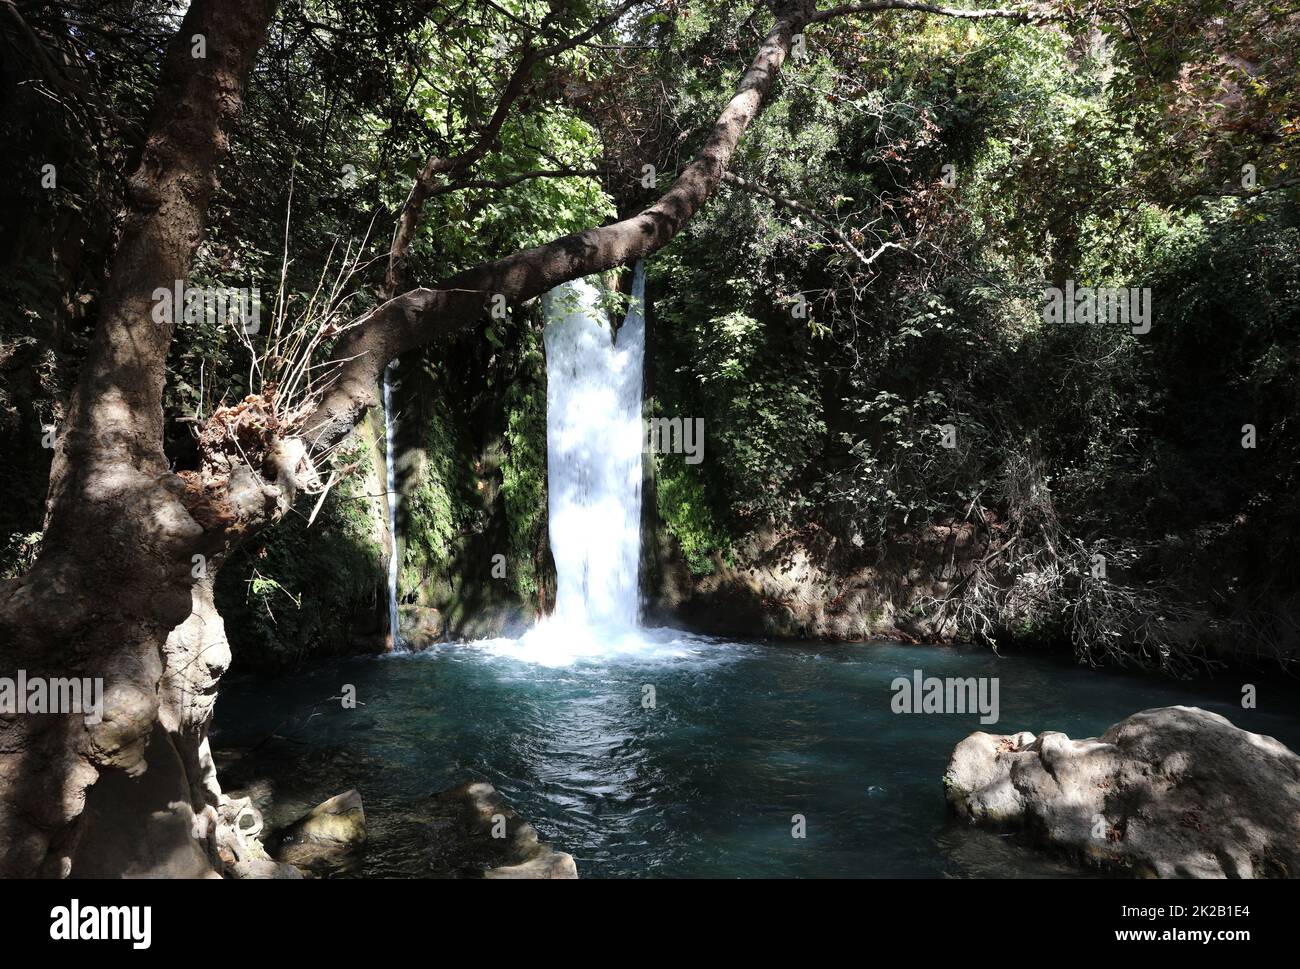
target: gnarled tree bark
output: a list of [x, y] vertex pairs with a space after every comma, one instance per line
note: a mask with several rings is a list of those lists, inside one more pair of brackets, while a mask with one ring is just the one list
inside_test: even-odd
[[[151, 832], [158, 864], [177, 846], [185, 874], [205, 873], [209, 845], [190, 838], [196, 804], [181, 740], [195, 712], [169, 688], [159, 689], [172, 657], [163, 647], [205, 594], [195, 589], [195, 555], [213, 555], [224, 542], [204, 525], [204, 493], [170, 471], [163, 444], [162, 390], [174, 316], [153, 313], [153, 292], [186, 278], [244, 87], [271, 20], [275, 0], [194, 0], [168, 50], [140, 163], [129, 184], [130, 200], [94, 337], [54, 450], [42, 553], [30, 572], [0, 589], [0, 641], [6, 675], [23, 668], [32, 677], [103, 677], [103, 720], [93, 725], [80, 715], [44, 713], [0, 718], [0, 875], [75, 874], [80, 838], [91, 826], [101, 837], [140, 821], [144, 808], [166, 814], [165, 831]], [[97, 788], [93, 826], [80, 824], [92, 784]], [[206, 56], [195, 56], [200, 35]]]

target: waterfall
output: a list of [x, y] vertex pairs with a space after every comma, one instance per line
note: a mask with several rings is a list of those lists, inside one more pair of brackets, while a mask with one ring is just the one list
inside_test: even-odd
[[596, 288], [581, 279], [558, 287], [543, 298], [546, 318], [548, 491], [549, 536], [557, 574], [556, 603], [551, 625], [560, 629], [623, 632], [635, 629], [638, 613], [642, 463], [642, 391], [645, 331], [644, 308], [645, 269], [639, 261], [633, 274], [632, 305], [614, 340]]
[[392, 406], [392, 371], [398, 366], [395, 359], [383, 370], [382, 395], [386, 442], [385, 454], [387, 499], [389, 511], [391, 550], [388, 566], [389, 620], [390, 648], [395, 649], [401, 645], [398, 617], [397, 594], [399, 566], [398, 520], [397, 515], [399, 497], [396, 484], [395, 464], [396, 460], [395, 445], [396, 419]]
[[634, 270], [631, 306], [622, 326], [612, 336], [606, 314], [599, 307], [601, 291], [582, 280], [562, 285], [544, 296], [547, 385], [547, 463], [549, 535], [558, 580], [554, 612], [519, 638], [485, 639], [474, 644], [497, 657], [554, 667], [619, 658], [641, 663], [699, 657], [704, 638], [668, 627], [648, 629], [638, 625], [642, 463], [643, 445], [642, 400], [645, 345], [645, 269], [639, 261]]

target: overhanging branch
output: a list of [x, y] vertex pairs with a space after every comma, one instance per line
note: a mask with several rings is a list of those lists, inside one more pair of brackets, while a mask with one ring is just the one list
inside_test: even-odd
[[[775, 22], [737, 88], [709, 132], [701, 151], [681, 172], [669, 190], [650, 207], [624, 220], [558, 238], [552, 242], [465, 270], [433, 288], [416, 288], [391, 298], [359, 320], [337, 344], [327, 386], [306, 426], [311, 445], [317, 453], [345, 437], [375, 400], [373, 389], [384, 366], [400, 353], [438, 337], [476, 325], [495, 300], [515, 304], [539, 295], [564, 282], [617, 267], [664, 247], [716, 191], [745, 130], [759, 112], [791, 48], [793, 37], [810, 24], [859, 13], [904, 10], [968, 19], [1003, 18], [1023, 22], [1055, 18], [1030, 10], [965, 10], [899, 0], [834, 7], [820, 11], [808, 0], [788, 0], [778, 5]], [[870, 256], [858, 255], [869, 263], [897, 244], [889, 243]], [[619, 15], [633, 4], [621, 4]]]
[[651, 253], [667, 243], [715, 191], [746, 128], [757, 115], [791, 47], [793, 37], [806, 23], [803, 4], [788, 4], [779, 15], [730, 100], [711, 129], [699, 154], [683, 169], [670, 188], [651, 207], [618, 222], [582, 231], [459, 273], [434, 289], [418, 288], [396, 296], [369, 313], [341, 339], [333, 354], [337, 364], [307, 429], [315, 452], [325, 449], [350, 432], [362, 413], [375, 402], [373, 389], [385, 364], [400, 353], [443, 334], [475, 324], [496, 296], [514, 304], [539, 295], [561, 283], [618, 266]]
[[810, 19], [809, 23], [818, 23], [845, 16], [890, 11], [912, 11], [960, 19], [1007, 19], [1023, 23], [1039, 23], [1063, 18], [1059, 15], [1032, 8], [1012, 9], [967, 9], [942, 6], [908, 0], [879, 0], [871, 3], [841, 5], [816, 12]]

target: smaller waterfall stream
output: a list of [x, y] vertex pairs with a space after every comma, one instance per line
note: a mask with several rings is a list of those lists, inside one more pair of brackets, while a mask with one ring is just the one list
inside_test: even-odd
[[395, 465], [396, 459], [395, 446], [396, 420], [392, 405], [392, 372], [398, 364], [394, 361], [384, 368], [382, 390], [386, 442], [385, 451], [387, 500], [389, 511], [391, 550], [388, 566], [389, 624], [390, 648], [397, 649], [401, 644], [398, 616], [397, 593], [399, 569], [398, 508], [399, 495], [397, 490]]

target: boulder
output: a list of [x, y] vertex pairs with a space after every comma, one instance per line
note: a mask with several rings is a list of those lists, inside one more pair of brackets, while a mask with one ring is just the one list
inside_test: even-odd
[[353, 789], [324, 801], [279, 833], [273, 854], [276, 860], [309, 870], [344, 869], [352, 866], [359, 850], [367, 841], [366, 822], [360, 794]]
[[1241, 730], [1222, 716], [1194, 707], [1176, 706], [1144, 710], [1114, 725], [1100, 737], [1074, 741], [1057, 731], [999, 736], [976, 731], [956, 746], [944, 777], [947, 800], [957, 815], [974, 823], [1020, 831], [1034, 844], [1062, 849], [1074, 859], [1150, 877], [1300, 877], [1300, 757], [1275, 739]]
[[557, 851], [540, 840], [533, 826], [518, 816], [491, 784], [479, 781], [467, 783], [434, 795], [431, 827], [438, 832], [440, 866], [461, 877], [480, 877], [494, 879], [574, 879], [578, 877], [575, 861], [569, 854]]
[[433, 607], [402, 603], [399, 607], [399, 626], [403, 643], [410, 648], [425, 648], [443, 641], [447, 634], [446, 621], [441, 611]]

